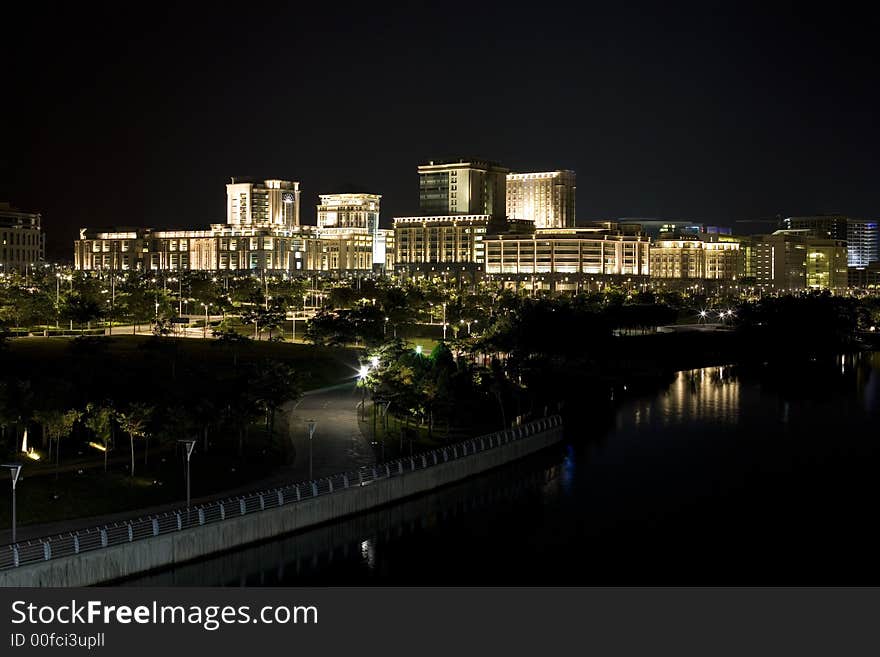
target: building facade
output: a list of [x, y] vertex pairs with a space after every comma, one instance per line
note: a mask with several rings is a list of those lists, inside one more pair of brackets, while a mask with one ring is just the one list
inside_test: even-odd
[[485, 259], [484, 239], [492, 221], [492, 216], [484, 215], [456, 215], [421, 217], [398, 217], [394, 219], [395, 269], [403, 271], [429, 271], [438, 269], [481, 270]]
[[14, 208], [11, 204], [4, 202], [0, 204], [0, 271], [24, 271], [29, 267], [42, 262], [45, 256], [45, 239], [41, 225], [41, 217], [40, 213], [23, 212]]
[[780, 230], [768, 235], [755, 235], [748, 239], [747, 257], [745, 268], [748, 282], [762, 288], [784, 291], [795, 291], [807, 289], [824, 290], [842, 290], [848, 286], [847, 243], [843, 240], [815, 237], [811, 228]]
[[683, 234], [676, 236], [662, 236], [650, 244], [650, 277], [658, 279], [697, 279], [735, 282], [741, 277], [743, 268], [742, 262], [741, 245], [738, 241], [717, 239], [717, 236], [702, 233], [697, 235]]
[[809, 231], [811, 236], [819, 238], [826, 238], [838, 240], [847, 240], [848, 220], [845, 216], [833, 214], [825, 215], [798, 216], [788, 217], [782, 220], [781, 230], [804, 230]]
[[536, 229], [553, 228], [567, 228], [575, 226], [575, 217], [576, 176], [574, 171], [561, 170], [552, 172], [530, 173], [511, 173], [506, 176], [506, 213], [509, 218], [533, 221]]
[[300, 225], [300, 183], [275, 179], [266, 180], [261, 183], [232, 179], [231, 183], [226, 185], [227, 197], [227, 224], [233, 226], [272, 227], [290, 229]]
[[467, 215], [487, 215], [495, 219], [504, 219], [506, 212], [506, 176], [509, 170], [493, 162], [463, 159], [458, 160], [434, 161], [418, 166], [419, 186], [419, 209], [421, 214], [428, 216]]
[[314, 272], [369, 272], [393, 267], [393, 234], [378, 227], [379, 195], [323, 195], [319, 212], [322, 226], [299, 226], [299, 183], [271, 179], [261, 184], [235, 181], [227, 186], [227, 224], [212, 224], [207, 230], [157, 230], [149, 228], [122, 228], [106, 230], [81, 229], [74, 246], [75, 268], [82, 270], [132, 270], [149, 271], [168, 270]]
[[880, 224], [877, 220], [855, 219], [850, 218], [847, 223], [847, 234], [846, 239], [847, 243], [848, 267], [866, 268], [873, 262], [880, 261]]
[[649, 272], [649, 239], [640, 235], [626, 235], [618, 231], [601, 228], [537, 229], [531, 235], [511, 233], [490, 235], [485, 238], [485, 272], [490, 275], [527, 276], [542, 274], [582, 277], [586, 275], [599, 276], [647, 276]]

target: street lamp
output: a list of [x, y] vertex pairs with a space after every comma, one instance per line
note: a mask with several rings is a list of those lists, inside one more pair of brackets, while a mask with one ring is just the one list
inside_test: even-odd
[[19, 478], [22, 467], [22, 464], [18, 463], [5, 463], [0, 466], [1, 467], [9, 469], [10, 471], [12, 487], [12, 544], [16, 543], [16, 485]]
[[415, 349], [416, 353], [416, 354], [421, 356], [423, 352], [423, 348], [422, 345], [417, 345]]
[[312, 444], [313, 438], [316, 428], [316, 424], [315, 420], [311, 419], [307, 421], [307, 426], [309, 437], [309, 480], [313, 480], [313, 460], [312, 453], [313, 455]]
[[190, 508], [191, 493], [190, 480], [190, 461], [192, 452], [193, 452], [196, 441], [193, 439], [183, 439], [177, 441], [185, 446], [186, 454], [186, 493], [187, 497], [186, 502], [186, 509]]
[[211, 304], [209, 303], [202, 303], [205, 309], [205, 322], [203, 332], [203, 337], [207, 339], [207, 332], [208, 324], [209, 320], [208, 309]]
[[369, 367], [365, 365], [361, 365], [358, 376], [358, 380], [362, 389], [361, 415], [361, 419], [364, 419], [365, 415], [365, 405], [366, 383], [366, 378], [369, 372]]
[[380, 362], [379, 357], [374, 355], [375, 356], [372, 356], [370, 361], [371, 363], [371, 367], [373, 368], [377, 368]]

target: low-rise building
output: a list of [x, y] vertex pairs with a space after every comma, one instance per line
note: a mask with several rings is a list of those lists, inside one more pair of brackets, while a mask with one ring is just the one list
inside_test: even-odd
[[656, 279], [711, 280], [735, 282], [742, 276], [742, 265], [741, 244], [735, 240], [720, 240], [717, 235], [703, 233], [695, 234], [687, 233], [676, 235], [667, 233], [652, 242], [650, 248], [650, 276]]
[[649, 239], [641, 235], [628, 235], [611, 227], [587, 227], [583, 228], [559, 228], [537, 229], [531, 234], [506, 233], [489, 235], [485, 239], [485, 272], [490, 275], [527, 276], [538, 274], [561, 275], [571, 277], [594, 276], [647, 276], [649, 271]]

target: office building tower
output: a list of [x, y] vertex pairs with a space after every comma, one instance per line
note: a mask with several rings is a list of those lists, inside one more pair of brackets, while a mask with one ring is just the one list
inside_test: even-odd
[[575, 226], [575, 209], [576, 177], [575, 172], [567, 170], [535, 173], [511, 173], [506, 176], [507, 216], [514, 219], [521, 219], [533, 221], [536, 229], [549, 228], [567, 228]]
[[300, 195], [299, 182], [294, 182], [275, 179], [266, 180], [261, 183], [232, 179], [231, 183], [226, 185], [227, 193], [227, 224], [238, 226], [293, 228], [300, 225]]
[[477, 160], [459, 159], [460, 160], [434, 161], [418, 166], [419, 184], [419, 209], [421, 214], [429, 216], [466, 215], [487, 215], [495, 219], [504, 219], [506, 212], [506, 176], [509, 170], [495, 163]]

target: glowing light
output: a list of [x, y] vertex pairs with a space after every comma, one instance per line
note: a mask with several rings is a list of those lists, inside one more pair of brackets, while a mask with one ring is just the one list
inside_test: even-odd
[[106, 452], [106, 448], [104, 445], [91, 441], [87, 444], [91, 447], [103, 452]]
[[371, 359], [371, 365], [373, 368], [377, 368], [379, 364], [379, 357], [377, 356], [372, 356]]
[[415, 349], [415, 350], [418, 355], [422, 355], [423, 351], [423, 349], [422, 345], [417, 345]]
[[38, 461], [41, 459], [41, 455], [32, 448], [27, 452], [27, 457], [31, 459], [31, 460]]
[[359, 374], [359, 378], [362, 379], [366, 378], [369, 372], [369, 367], [365, 365], [360, 367]]

